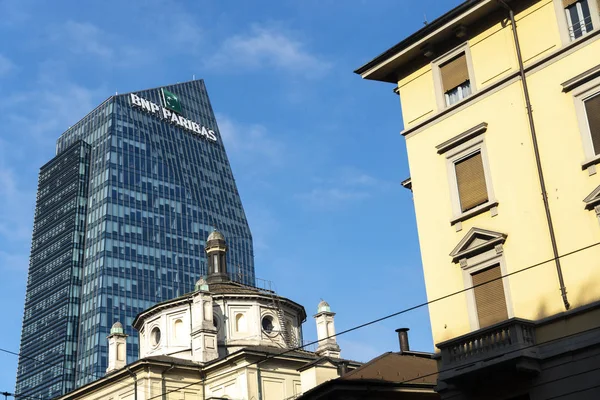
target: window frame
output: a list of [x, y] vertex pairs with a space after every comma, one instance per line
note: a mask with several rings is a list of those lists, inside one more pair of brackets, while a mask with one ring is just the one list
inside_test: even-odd
[[[481, 134], [447, 151], [445, 155], [446, 159], [449, 186], [450, 188], [450, 198], [452, 209], [452, 217], [450, 221], [450, 225], [456, 225], [457, 232], [462, 229], [460, 222], [480, 214], [491, 209], [491, 216], [497, 215], [497, 207], [498, 203], [494, 193], [484, 135]], [[487, 201], [469, 210], [463, 212], [461, 206], [457, 179], [456, 176], [456, 163], [478, 152], [481, 154], [481, 158], [488, 197]]]
[[[268, 338], [273, 338], [276, 336], [281, 334], [281, 328], [279, 324], [277, 316], [273, 312], [267, 311], [260, 314], [260, 324], [261, 334]], [[271, 332], [266, 331], [263, 326], [263, 320], [266, 318], [271, 318], [272, 328]]]
[[585, 101], [590, 98], [600, 94], [600, 76], [580, 86], [572, 91], [578, 125], [584, 153], [584, 159], [581, 165], [583, 170], [587, 169], [590, 176], [596, 174], [596, 165], [600, 163], [600, 154], [595, 154], [595, 151], [585, 107]]
[[596, 0], [587, 0], [587, 1], [591, 16], [593, 29], [579, 37], [580, 38], [571, 39], [569, 31], [565, 9], [562, 5], [562, 0], [553, 0], [556, 15], [562, 44], [567, 45], [581, 40], [593, 32], [600, 29], [600, 10]]
[[[458, 106], [471, 97], [477, 92], [475, 78], [470, 49], [470, 48], [466, 42], [432, 61], [432, 69], [433, 73], [435, 94], [437, 106], [439, 111]], [[466, 97], [451, 105], [446, 105], [445, 94], [443, 87], [441, 69], [441, 65], [460, 55], [460, 54], [464, 52], [466, 61], [471, 93]]]
[[480, 329], [477, 307], [473, 285], [472, 274], [495, 266], [499, 266], [502, 279], [503, 286], [508, 318], [509, 319], [514, 317], [514, 312], [508, 277], [506, 276], [508, 272], [505, 259], [503, 252], [503, 247], [501, 244], [479, 255], [468, 258], [466, 263], [461, 262], [461, 266], [463, 277], [463, 282], [465, 289], [471, 289], [466, 292], [467, 298], [467, 306], [471, 331], [475, 331]]

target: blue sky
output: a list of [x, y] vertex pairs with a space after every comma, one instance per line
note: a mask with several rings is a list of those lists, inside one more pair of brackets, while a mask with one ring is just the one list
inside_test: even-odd
[[[339, 331], [426, 301], [412, 198], [399, 182], [409, 176], [404, 139], [399, 135], [402, 125], [399, 102], [392, 85], [360, 80], [352, 71], [424, 25], [424, 18], [431, 20], [459, 4], [459, 0], [382, 1], [328, 0], [239, 2], [166, 0], [82, 2], [77, 1], [35, 2], [27, 0], [0, 0], [0, 91], [0, 269], [2, 274], [0, 347], [18, 353], [38, 169], [53, 156], [56, 137], [114, 92], [128, 92], [198, 78], [205, 80], [254, 237], [257, 277], [273, 281], [279, 293], [306, 306], [309, 317], [304, 326], [305, 341], [316, 337], [313, 315], [321, 298], [328, 300], [336, 314], [336, 327]], [[433, 350], [427, 309], [421, 309], [339, 337], [343, 357], [365, 361], [385, 351], [397, 351], [396, 327], [410, 327], [411, 348], [426, 351]], [[13, 392], [17, 358], [0, 352], [0, 391]]]

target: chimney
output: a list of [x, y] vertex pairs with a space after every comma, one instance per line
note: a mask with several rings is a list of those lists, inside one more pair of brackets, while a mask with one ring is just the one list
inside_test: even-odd
[[344, 376], [348, 371], [348, 361], [342, 361], [338, 364], [337, 369], [338, 367], [338, 376]]
[[400, 347], [400, 354], [402, 354], [410, 350], [408, 338], [408, 334], [409, 328], [402, 328], [395, 330], [398, 334], [399, 341]]

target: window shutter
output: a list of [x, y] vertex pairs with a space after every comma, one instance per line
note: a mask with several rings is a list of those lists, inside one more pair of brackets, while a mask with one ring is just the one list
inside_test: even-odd
[[465, 82], [469, 80], [467, 64], [466, 60], [466, 56], [464, 53], [459, 56], [444, 64], [440, 67], [441, 71], [443, 89], [444, 93], [454, 89]]
[[600, 155], [600, 93], [590, 99], [585, 101], [585, 105], [586, 113], [590, 131], [593, 148], [596, 155]]
[[565, 8], [575, 3], [580, 0], [562, 0], [563, 7]]
[[481, 271], [472, 274], [472, 278], [473, 286], [484, 284], [474, 288], [476, 306], [480, 329], [508, 319], [507, 309], [502, 279], [499, 279], [501, 276], [500, 266], [497, 266]]
[[481, 156], [481, 152], [478, 152], [460, 161], [455, 164], [456, 176], [461, 210], [464, 212], [488, 201], [488, 197], [484, 171]]

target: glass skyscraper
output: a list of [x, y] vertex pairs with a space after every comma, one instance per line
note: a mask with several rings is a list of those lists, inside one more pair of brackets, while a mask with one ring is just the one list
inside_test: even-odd
[[203, 80], [194, 81], [131, 93], [112, 96], [61, 135], [57, 142], [55, 158], [40, 170], [17, 380], [16, 394], [47, 400], [103, 376], [107, 367], [107, 336], [114, 321], [122, 322], [128, 335], [128, 362], [134, 361], [138, 352], [137, 334], [131, 327], [132, 320], [138, 313], [156, 303], [179, 296], [192, 290], [197, 279], [206, 273], [204, 242], [213, 228], [217, 228], [228, 238], [230, 275], [232, 280], [254, 285], [253, 245], [250, 231]]

